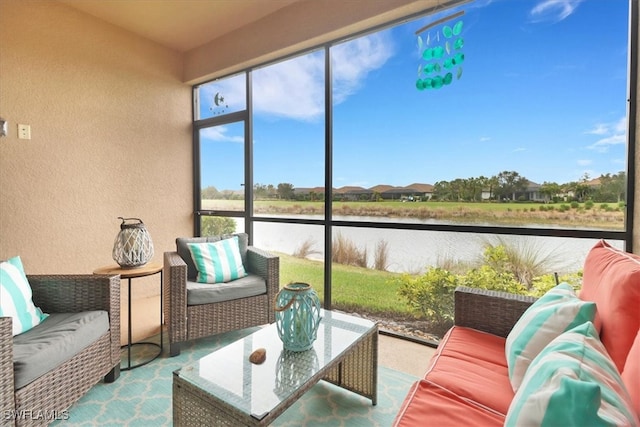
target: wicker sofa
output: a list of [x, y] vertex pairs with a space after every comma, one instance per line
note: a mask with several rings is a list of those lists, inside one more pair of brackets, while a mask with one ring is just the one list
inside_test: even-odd
[[[435, 354], [426, 367], [426, 374], [411, 388], [394, 422], [394, 427], [426, 425], [449, 426], [467, 425], [498, 426], [508, 423], [512, 400], [517, 397], [510, 381], [505, 353], [506, 338], [518, 320], [535, 299], [503, 293], [461, 287], [455, 290], [455, 325], [443, 338]], [[590, 252], [585, 260], [582, 289], [578, 298], [596, 303], [595, 325], [600, 325], [599, 339], [615, 364], [611, 369], [618, 372], [630, 398], [626, 402], [631, 405], [630, 417], [640, 417], [640, 257], [617, 250], [601, 240]], [[565, 405], [560, 414], [573, 420], [573, 425], [583, 425], [580, 419], [588, 405], [582, 406], [575, 412], [569, 411]], [[536, 410], [543, 411], [546, 406], [538, 400]], [[525, 398], [540, 399], [540, 394], [527, 394]], [[611, 425], [625, 425], [625, 422], [615, 422]], [[596, 420], [590, 419], [586, 424], [593, 424]]]
[[[178, 355], [183, 342], [234, 330], [271, 323], [275, 322], [274, 301], [279, 288], [279, 257], [268, 252], [248, 245], [248, 235], [244, 233], [236, 233], [231, 235], [183, 238], [176, 238], [176, 251], [164, 253], [164, 314], [170, 346], [170, 356]], [[214, 286], [196, 283], [197, 270], [186, 244], [195, 243], [214, 242], [237, 235], [243, 264], [248, 276], [225, 284]], [[237, 289], [247, 286], [249, 291], [238, 297]]]
[[[0, 316], [0, 426], [21, 426], [46, 425], [56, 419], [65, 419], [68, 415], [65, 411], [91, 388], [103, 378], [107, 382], [113, 382], [118, 378], [120, 370], [120, 277], [95, 275], [28, 275], [28, 279], [31, 286], [33, 302], [45, 312], [49, 314], [49, 318], [24, 334], [12, 336], [12, 318]], [[26, 364], [34, 362], [31, 356], [40, 356], [38, 363], [42, 363], [43, 355], [50, 353], [62, 353], [76, 342], [76, 337], [70, 334], [69, 321], [80, 328], [95, 318], [105, 319], [104, 311], [108, 317], [108, 329], [93, 342], [45, 373], [29, 380], [19, 377], [15, 369], [20, 369], [21, 374], [30, 370], [33, 377], [33, 369], [24, 365], [22, 356], [26, 356]], [[28, 345], [30, 350], [26, 351], [20, 345]], [[53, 354], [53, 359], [63, 356]], [[89, 318], [82, 318], [87, 313]]]

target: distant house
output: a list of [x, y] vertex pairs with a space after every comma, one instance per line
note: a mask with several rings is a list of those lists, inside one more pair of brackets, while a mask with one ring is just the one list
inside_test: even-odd
[[433, 195], [434, 186], [430, 184], [414, 183], [406, 187], [416, 190], [420, 195], [420, 197], [423, 201], [427, 201], [431, 199]]
[[419, 201], [428, 200], [433, 196], [433, 185], [427, 184], [414, 183], [405, 187], [392, 187], [381, 192], [380, 194], [383, 200]]
[[[504, 199], [513, 200], [515, 201], [522, 200], [538, 202], [546, 202], [545, 197], [540, 193], [541, 185], [531, 181], [527, 180], [527, 184], [524, 190], [519, 191], [515, 192], [509, 196], [503, 196]], [[496, 189], [491, 190], [486, 188], [481, 191], [481, 200], [485, 201], [490, 200], [496, 197]]]
[[335, 189], [333, 193], [335, 198], [345, 201], [370, 200], [373, 193], [371, 190], [362, 187], [356, 186], [346, 186]]
[[519, 191], [514, 194], [516, 201], [523, 199], [527, 201], [541, 202], [545, 202], [545, 197], [541, 194], [540, 189], [541, 189], [541, 185], [531, 181], [527, 181], [527, 185], [524, 191]]

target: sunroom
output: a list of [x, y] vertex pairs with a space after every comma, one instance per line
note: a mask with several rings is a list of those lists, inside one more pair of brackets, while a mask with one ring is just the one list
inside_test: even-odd
[[[622, 250], [640, 254], [637, 124], [637, 63], [638, 13], [636, 0], [532, 1], [444, 0], [343, 1], [331, 0], [154, 1], [106, 2], [95, 0], [24, 1], [0, 0], [0, 116], [7, 129], [0, 142], [0, 259], [20, 255], [29, 274], [90, 273], [113, 262], [112, 250], [122, 217], [143, 219], [155, 246], [155, 262], [162, 263], [162, 253], [176, 250], [176, 238], [245, 231], [251, 244], [280, 256], [280, 283], [309, 282], [319, 293], [324, 306], [383, 322], [390, 333], [435, 346], [451, 324], [450, 316], [432, 316], [408, 290], [427, 275], [446, 269], [458, 283], [475, 278], [466, 273], [488, 267], [490, 257], [511, 249], [534, 265], [522, 281], [529, 292], [536, 276], [543, 290], [562, 280], [579, 280], [587, 253], [601, 238]], [[133, 341], [159, 333], [157, 277], [141, 278], [133, 296]], [[530, 184], [535, 184], [539, 200], [517, 200]], [[128, 328], [123, 321], [121, 336], [126, 343]], [[128, 303], [123, 281], [123, 315]]]

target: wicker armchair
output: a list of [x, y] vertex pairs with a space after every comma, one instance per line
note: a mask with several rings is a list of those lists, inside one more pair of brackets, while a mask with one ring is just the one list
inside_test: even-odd
[[118, 378], [120, 370], [120, 276], [82, 275], [29, 275], [28, 279], [32, 289], [34, 303], [46, 313], [70, 313], [97, 310], [107, 311], [109, 318], [109, 330], [91, 345], [59, 366], [19, 389], [15, 390], [14, 379], [12, 321], [11, 317], [0, 317], [0, 411], [0, 426], [46, 425], [53, 421], [53, 417], [61, 417], [66, 410], [104, 377], [105, 382], [113, 382]]
[[[266, 290], [263, 294], [218, 302], [193, 305], [187, 305], [187, 285], [196, 275], [195, 267], [184, 245], [180, 244], [181, 239], [176, 239], [177, 251], [164, 253], [163, 291], [165, 296], [164, 301], [164, 314], [170, 347], [170, 356], [179, 355], [181, 343], [199, 338], [239, 329], [275, 322], [274, 301], [279, 288], [279, 257], [257, 248], [247, 245], [247, 234], [237, 232], [240, 242], [240, 250], [247, 273], [259, 276], [265, 281]], [[228, 236], [212, 236], [199, 238], [190, 238], [188, 242], [212, 242]]]

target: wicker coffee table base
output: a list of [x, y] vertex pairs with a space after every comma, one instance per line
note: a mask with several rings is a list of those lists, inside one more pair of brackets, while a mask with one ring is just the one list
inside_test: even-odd
[[333, 360], [322, 370], [312, 377], [287, 399], [281, 402], [277, 407], [260, 419], [248, 415], [237, 410], [230, 405], [214, 397], [181, 378], [176, 370], [173, 377], [173, 422], [175, 426], [263, 426], [268, 425], [272, 422], [320, 380], [324, 380], [361, 395], [371, 400], [374, 406], [377, 402], [377, 377], [378, 331], [376, 326], [357, 341], [339, 357]]

